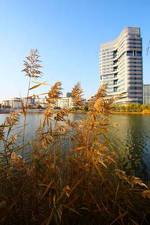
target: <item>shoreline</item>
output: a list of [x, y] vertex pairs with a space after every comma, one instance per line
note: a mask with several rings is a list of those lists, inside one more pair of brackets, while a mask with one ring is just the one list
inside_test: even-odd
[[[3, 108], [1, 111], [0, 109], [0, 114], [8, 114], [13, 112], [17, 112], [22, 113], [22, 110], [20, 109], [10, 109], [4, 110]], [[44, 111], [44, 109], [28, 109], [28, 113], [43, 113]]]
[[121, 115], [124, 114], [128, 115], [126, 114], [133, 115], [146, 115], [150, 116], [150, 112], [112, 112], [112, 114], [120, 115], [119, 114]]
[[[118, 112], [120, 111], [116, 112], [114, 111], [110, 114], [115, 115], [141, 115], [146, 116], [144, 115], [150, 116], [150, 111], [146, 112]], [[8, 114], [12, 112], [18, 112], [22, 113], [21, 110], [9, 109], [11, 110], [6, 109], [8, 110], [0, 110], [0, 115], [3, 114]], [[44, 109], [28, 109], [28, 113], [43, 113], [44, 111]], [[72, 111], [69, 113], [73, 114], [71, 113], [76, 114], [85, 114], [88, 112], [84, 111]], [[56, 111], [57, 113], [57, 110]]]

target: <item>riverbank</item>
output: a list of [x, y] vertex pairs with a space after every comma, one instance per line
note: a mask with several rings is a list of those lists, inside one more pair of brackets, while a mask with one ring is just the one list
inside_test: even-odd
[[[0, 109], [0, 114], [8, 114], [12, 112], [17, 112], [21, 113], [23, 111], [20, 109]], [[44, 110], [45, 109], [28, 109], [28, 113], [41, 113], [42, 112], [43, 114]]]
[[[125, 112], [120, 111], [122, 112], [117, 111], [119, 112], [115, 111], [112, 111], [112, 114], [121, 115], [127, 114], [128, 115], [146, 115], [150, 116], [150, 112], [149, 110], [145, 110], [141, 112], [127, 112], [123, 111]], [[18, 109], [0, 109], [0, 114], [8, 114], [12, 112], [17, 112], [22, 113], [22, 110]], [[44, 109], [28, 109], [28, 113], [43, 113], [44, 111]], [[87, 112], [88, 111], [84, 111], [78, 110], [77, 111], [71, 110], [70, 113], [77, 114], [86, 114]], [[59, 110], [53, 110], [56, 112]]]
[[112, 114], [122, 115], [126, 114], [129, 115], [146, 115], [150, 116], [150, 111], [148, 112], [114, 112], [113, 110]]
[[5, 114], [13, 112], [13, 109], [0, 109], [0, 114]]
[[[8, 114], [12, 112], [17, 112], [22, 113], [22, 110], [20, 109], [0, 109], [0, 114]], [[30, 113], [43, 113], [44, 111], [44, 109], [28, 109], [27, 112]], [[70, 110], [70, 113], [76, 114], [80, 114], [78, 113], [82, 114], [86, 114], [87, 112], [86, 111], [76, 110], [78, 111]], [[54, 112], [59, 112], [59, 110], [55, 110], [54, 108]]]

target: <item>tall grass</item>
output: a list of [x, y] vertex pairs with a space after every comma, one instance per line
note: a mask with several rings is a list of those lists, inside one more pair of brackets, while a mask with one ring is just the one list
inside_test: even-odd
[[[109, 115], [111, 115], [113, 99], [106, 100], [106, 94], [105, 87], [101, 87], [89, 102], [89, 108], [85, 120], [73, 121], [69, 120], [69, 109], [61, 109], [56, 112], [53, 108], [57, 100], [61, 95], [62, 87], [61, 82], [56, 82], [51, 88], [47, 94], [47, 107], [44, 113], [44, 118], [31, 145], [32, 149], [32, 159], [30, 163], [25, 161], [17, 152], [15, 147], [16, 141], [16, 137], [12, 136], [11, 131], [18, 121], [18, 114], [11, 114], [0, 127], [0, 141], [3, 147], [1, 154], [0, 175], [0, 224], [11, 225], [76, 225], [108, 225], [112, 224], [131, 225], [150, 224], [150, 191], [148, 185], [144, 183], [140, 178], [132, 176], [121, 169], [117, 146], [113, 148], [107, 136], [109, 121]], [[78, 83], [72, 90], [72, 95], [75, 107], [81, 109], [83, 106], [82, 89]]]

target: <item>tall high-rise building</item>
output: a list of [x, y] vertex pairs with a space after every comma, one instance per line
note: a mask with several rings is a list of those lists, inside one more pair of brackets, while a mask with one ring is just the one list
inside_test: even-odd
[[144, 84], [143, 89], [144, 89], [143, 92], [143, 103], [145, 104], [149, 104], [150, 106], [150, 84]]
[[143, 103], [143, 75], [142, 44], [142, 40], [140, 32], [140, 28], [134, 27], [126, 27], [121, 33], [114, 41], [106, 43], [101, 45], [100, 54], [100, 74], [101, 84], [107, 84], [107, 96], [110, 97], [114, 96], [118, 96], [116, 102], [123, 103]]

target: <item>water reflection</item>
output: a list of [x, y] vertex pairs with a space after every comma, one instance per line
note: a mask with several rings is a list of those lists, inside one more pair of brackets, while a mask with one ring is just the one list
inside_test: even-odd
[[110, 137], [112, 141], [116, 144], [117, 148], [119, 148], [121, 152], [122, 162], [122, 164], [127, 171], [135, 175], [141, 176], [145, 178], [146, 179], [150, 178], [150, 164], [149, 166], [150, 160], [150, 117], [148, 116], [134, 115], [113, 115], [111, 119], [111, 125], [116, 124], [118, 125], [110, 129]]
[[[150, 116], [134, 115], [112, 115], [110, 119], [110, 124], [109, 135], [111, 142], [119, 152], [123, 167], [132, 174], [144, 176], [145, 179], [150, 178]], [[35, 138], [35, 133], [38, 128], [43, 117], [42, 113], [34, 113], [28, 114], [27, 118], [26, 137], [26, 141], [29, 141]], [[83, 119], [85, 116], [85, 114], [70, 114], [69, 118], [71, 121], [76, 120]], [[24, 118], [20, 117], [19, 125], [20, 143], [22, 139], [22, 131], [21, 124], [23, 123], [23, 119]], [[0, 118], [0, 124], [3, 122], [7, 115], [1, 113]]]

